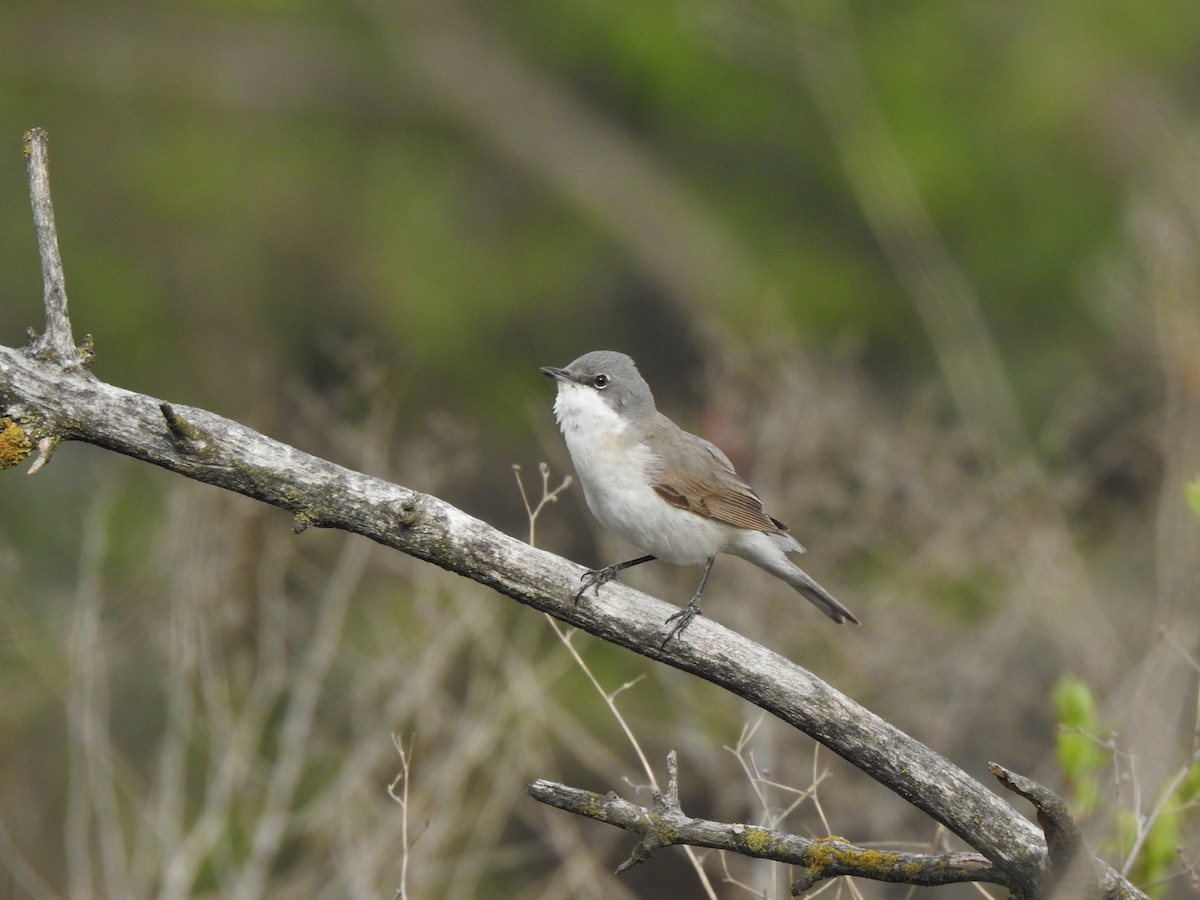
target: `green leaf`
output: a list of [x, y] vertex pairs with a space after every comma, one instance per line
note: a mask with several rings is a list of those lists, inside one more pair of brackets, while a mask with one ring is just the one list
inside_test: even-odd
[[1064, 674], [1053, 688], [1051, 696], [1060, 730], [1056, 738], [1056, 754], [1059, 765], [1072, 791], [1070, 800], [1076, 815], [1084, 816], [1093, 811], [1099, 799], [1099, 775], [1108, 763], [1107, 752], [1096, 743], [1094, 736], [1098, 729], [1094, 697], [1087, 684], [1073, 675]]
[[1055, 708], [1056, 718], [1059, 725], [1065, 728], [1076, 728], [1091, 732], [1096, 730], [1095, 702], [1089, 686], [1075, 675], [1063, 674], [1052, 690], [1051, 698]]
[[1187, 484], [1185, 488], [1185, 495], [1190, 507], [1197, 516], [1200, 516], [1200, 477], [1198, 477]]

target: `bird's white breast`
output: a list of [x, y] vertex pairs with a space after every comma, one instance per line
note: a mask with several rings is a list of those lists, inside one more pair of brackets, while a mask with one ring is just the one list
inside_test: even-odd
[[586, 386], [562, 383], [553, 407], [591, 511], [603, 525], [643, 551], [675, 563], [699, 563], [721, 551], [729, 538], [730, 528], [668, 503], [652, 488], [662, 462], [647, 448], [635, 426], [612, 409], [594, 389]]
[[625, 524], [654, 495], [650, 486], [652, 472], [657, 460], [634, 433], [634, 429], [591, 388], [574, 385], [562, 385], [555, 403], [555, 413], [582, 485], [589, 508], [605, 526], [624, 535], [627, 531]]

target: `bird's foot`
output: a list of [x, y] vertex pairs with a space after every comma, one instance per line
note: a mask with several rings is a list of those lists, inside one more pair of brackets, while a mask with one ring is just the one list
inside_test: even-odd
[[668, 643], [679, 636], [692, 622], [698, 616], [702, 613], [697, 595], [681, 610], [667, 618], [664, 624], [676, 623], [660, 645], [660, 649], [664, 649]]
[[620, 569], [619, 565], [612, 565], [586, 572], [579, 579], [585, 583], [574, 596], [574, 602], [577, 606], [588, 589], [592, 589], [598, 597], [599, 588], [610, 581], [616, 580]]

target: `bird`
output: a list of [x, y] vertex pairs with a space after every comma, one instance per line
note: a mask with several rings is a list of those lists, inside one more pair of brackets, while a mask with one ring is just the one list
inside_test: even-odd
[[703, 437], [685, 431], [657, 409], [651, 390], [631, 357], [615, 350], [589, 351], [563, 368], [544, 366], [540, 371], [558, 382], [554, 413], [582, 486], [587, 507], [600, 523], [646, 555], [586, 572], [574, 601], [579, 602], [590, 588], [598, 596], [600, 587], [628, 568], [658, 559], [678, 565], [704, 565], [703, 577], [689, 603], [664, 623], [674, 624], [661, 646], [679, 637], [701, 611], [700, 599], [717, 556], [723, 553], [741, 557], [792, 586], [835, 622], [860, 624], [857, 618], [787, 556], [805, 551], [783, 522], [767, 514], [759, 497], [738, 474], [726, 454]]

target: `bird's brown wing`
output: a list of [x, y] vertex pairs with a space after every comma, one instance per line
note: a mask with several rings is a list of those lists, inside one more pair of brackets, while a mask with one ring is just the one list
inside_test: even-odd
[[727, 457], [715, 446], [693, 435], [684, 433], [689, 440], [686, 451], [674, 457], [669, 472], [662, 472], [652, 486], [658, 495], [672, 504], [708, 518], [739, 527], [769, 532], [787, 532], [787, 526], [767, 514], [760, 499], [733, 468]]

